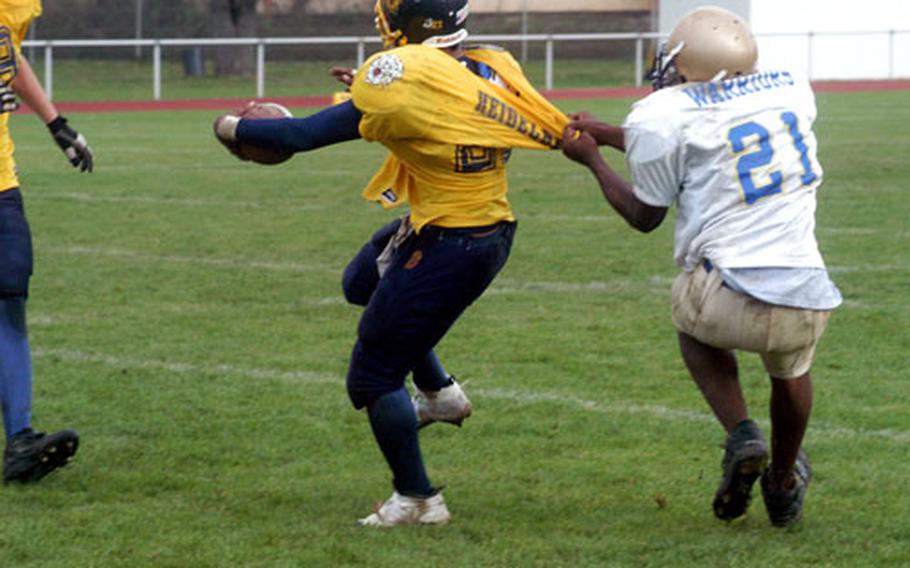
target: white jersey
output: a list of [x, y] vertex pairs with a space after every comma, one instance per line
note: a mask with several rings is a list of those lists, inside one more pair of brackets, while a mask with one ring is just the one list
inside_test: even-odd
[[636, 104], [624, 124], [627, 160], [638, 199], [651, 206], [666, 207], [678, 203], [675, 249], [675, 262], [689, 272], [706, 259], [725, 269], [774, 267], [789, 268], [825, 268], [814, 234], [817, 189], [824, 175], [816, 157], [817, 143], [811, 128], [816, 116], [815, 98], [808, 81], [797, 80], [787, 72], [762, 72], [748, 76], [707, 83], [687, 83], [657, 91]]

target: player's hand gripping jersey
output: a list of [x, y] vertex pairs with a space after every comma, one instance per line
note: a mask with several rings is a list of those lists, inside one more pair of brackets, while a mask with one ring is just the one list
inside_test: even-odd
[[511, 148], [550, 149], [559, 147], [561, 134], [569, 119], [531, 86], [512, 57], [506, 52], [493, 48], [477, 48], [465, 50], [468, 58], [493, 70], [505, 86], [499, 86], [467, 69], [464, 64], [439, 49], [420, 45], [411, 45], [376, 54], [362, 66], [352, 85], [353, 103], [363, 114], [359, 132], [367, 141], [379, 141], [393, 152], [364, 191], [364, 197], [390, 207], [410, 202], [411, 222], [416, 230], [429, 223], [444, 227], [483, 226], [514, 219], [506, 194], [508, 189], [505, 168]]
[[[0, 82], [5, 85], [9, 84], [16, 76], [18, 69], [18, 55], [22, 42], [33, 19], [41, 15], [42, 9], [40, 0], [0, 0]], [[14, 147], [8, 127], [9, 114], [0, 114], [0, 192], [19, 186], [15, 165], [13, 158]]]
[[811, 128], [816, 116], [815, 99], [809, 84], [784, 72], [764, 72], [717, 82], [687, 83], [657, 91], [635, 105], [625, 124], [627, 159], [638, 199], [652, 206], [667, 207], [678, 201], [675, 260], [689, 272], [705, 257], [726, 268], [790, 267], [820, 268], [824, 266], [814, 235], [816, 191], [822, 180], [822, 170], [816, 158], [817, 143]]

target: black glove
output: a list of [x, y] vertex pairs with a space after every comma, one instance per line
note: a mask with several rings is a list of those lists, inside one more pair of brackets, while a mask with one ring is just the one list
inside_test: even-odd
[[82, 172], [91, 172], [93, 169], [93, 154], [84, 137], [69, 126], [66, 119], [61, 116], [59, 116], [47, 125], [48, 129], [58, 145], [74, 167], [79, 167]]
[[15, 112], [20, 106], [15, 94], [8, 85], [0, 85], [0, 114], [12, 112]]

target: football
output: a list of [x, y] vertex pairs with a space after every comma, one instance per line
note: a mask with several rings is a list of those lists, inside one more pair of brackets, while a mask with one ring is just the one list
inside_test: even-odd
[[[246, 119], [280, 119], [293, 117], [292, 113], [285, 107], [276, 103], [260, 103], [252, 102], [244, 108], [236, 113], [238, 117]], [[240, 142], [239, 151], [252, 161], [263, 165], [274, 165], [282, 163], [288, 160], [293, 156], [293, 152], [284, 152], [276, 150], [263, 148]]]

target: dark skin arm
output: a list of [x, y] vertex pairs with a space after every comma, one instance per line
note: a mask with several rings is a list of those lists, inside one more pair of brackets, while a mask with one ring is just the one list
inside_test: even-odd
[[338, 66], [330, 68], [330, 75], [337, 81], [349, 87], [352, 85], [356, 70], [352, 68], [344, 67], [336, 67]]
[[572, 121], [570, 125], [574, 128], [585, 132], [591, 135], [596, 141], [599, 146], [609, 146], [623, 152], [625, 151], [624, 131], [622, 127], [607, 124], [598, 120], [590, 113], [586, 111], [575, 113], [568, 115]]
[[604, 160], [600, 152], [597, 139], [587, 132], [576, 128], [573, 123], [566, 127], [563, 138], [563, 152], [567, 157], [588, 167], [598, 181], [603, 195], [611, 205], [633, 228], [644, 233], [649, 233], [658, 227], [664, 219], [668, 209], [664, 207], [654, 207], [639, 200], [634, 194], [632, 185], [616, 173]]

